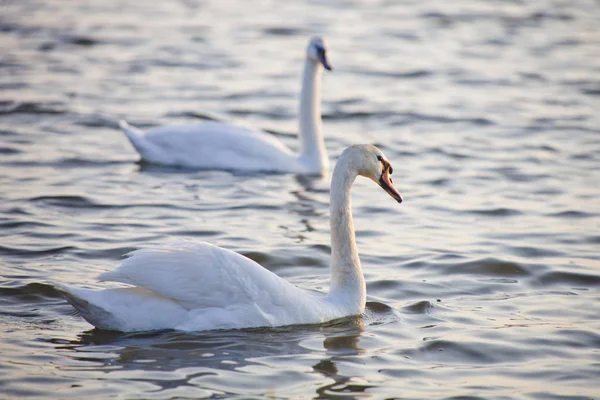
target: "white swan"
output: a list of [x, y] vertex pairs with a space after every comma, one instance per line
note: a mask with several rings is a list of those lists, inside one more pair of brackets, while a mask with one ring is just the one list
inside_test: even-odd
[[319, 323], [347, 316], [358, 315], [364, 311], [366, 299], [366, 286], [355, 242], [354, 226], [350, 206], [350, 188], [358, 174], [372, 179], [400, 203], [403, 199], [391, 180], [392, 167], [380, 149], [370, 145], [356, 145], [346, 149], [339, 158], [332, 177], [330, 210], [331, 240], [331, 289], [327, 296], [316, 295], [295, 286], [240, 254], [205, 243], [184, 241], [157, 249], [145, 249], [134, 251], [116, 270], [99, 275], [99, 280], [125, 283], [133, 287], [101, 290], [95, 290], [56, 285], [65, 297], [87, 321], [99, 328], [122, 331], [141, 331], [165, 329], [192, 331]]
[[326, 44], [321, 37], [313, 37], [307, 46], [300, 101], [299, 119], [300, 153], [296, 154], [275, 137], [265, 132], [231, 124], [216, 122], [207, 122], [200, 124], [178, 125], [154, 129], [145, 133], [130, 126], [124, 121], [120, 121], [120, 126], [143, 160], [150, 163], [189, 168], [258, 171], [288, 172], [302, 174], [325, 174], [328, 168], [328, 160], [321, 130], [320, 87], [323, 68], [332, 69], [328, 60]]

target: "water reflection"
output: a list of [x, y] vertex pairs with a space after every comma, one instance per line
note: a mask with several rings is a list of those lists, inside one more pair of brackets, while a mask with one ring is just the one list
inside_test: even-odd
[[[319, 395], [337, 391], [341, 387], [351, 386], [352, 377], [339, 375], [336, 364], [339, 360], [364, 354], [367, 350], [360, 347], [360, 340], [370, 319], [362, 317], [351, 317], [320, 325], [295, 326], [272, 329], [267, 328], [232, 331], [217, 331], [197, 333], [187, 333], [170, 331], [141, 333], [121, 333], [94, 329], [81, 333], [75, 340], [53, 339], [48, 340], [69, 359], [65, 372], [72, 370], [74, 361], [81, 369], [84, 362], [86, 371], [101, 371], [109, 375], [109, 379], [144, 381], [162, 389], [183, 386], [192, 386], [198, 389], [226, 392], [239, 392], [235, 382], [228, 387], [223, 382], [235, 380], [243, 386], [256, 369], [278, 370], [284, 364], [291, 362], [301, 365], [305, 361], [297, 355], [306, 355], [314, 340], [320, 336], [322, 345], [321, 353], [328, 355], [313, 366], [314, 371], [334, 380], [335, 384], [323, 386], [317, 391]], [[272, 382], [265, 380], [262, 392], [272, 386]]]
[[363, 334], [365, 330], [362, 317], [354, 317], [348, 325], [352, 326], [355, 328], [345, 330], [328, 336], [324, 339], [323, 344], [324, 348], [328, 350], [328, 353], [334, 353], [337, 355], [357, 355], [365, 353], [367, 350], [359, 347], [360, 338]]
[[320, 387], [316, 390], [317, 398], [322, 399], [334, 399], [346, 398], [351, 398], [360, 393], [362, 398], [368, 395], [363, 391], [375, 385], [363, 384], [363, 380], [353, 376], [347, 376], [340, 373], [337, 366], [337, 362], [342, 362], [349, 358], [367, 353], [367, 349], [359, 347], [360, 339], [365, 331], [364, 319], [357, 318], [351, 322], [354, 328], [327, 336], [322, 343], [324, 347], [332, 356], [321, 360], [313, 366], [313, 370], [328, 378], [332, 379], [334, 383], [329, 383]]

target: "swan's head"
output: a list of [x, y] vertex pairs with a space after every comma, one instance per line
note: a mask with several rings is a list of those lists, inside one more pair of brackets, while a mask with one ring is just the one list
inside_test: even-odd
[[331, 64], [329, 62], [327, 54], [327, 46], [326, 42], [323, 38], [319, 37], [313, 37], [310, 41], [307, 50], [307, 58], [317, 63], [322, 64], [324, 68], [328, 70], [332, 70]]
[[395, 187], [391, 176], [393, 172], [392, 165], [382, 151], [374, 145], [355, 145], [347, 148], [342, 154], [341, 158], [350, 157], [350, 162], [356, 169], [358, 174], [371, 179], [387, 192], [393, 198], [400, 203], [403, 201], [402, 196], [399, 191]]

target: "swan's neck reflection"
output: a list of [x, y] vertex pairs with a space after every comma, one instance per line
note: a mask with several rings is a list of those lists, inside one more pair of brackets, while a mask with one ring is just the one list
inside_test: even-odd
[[364, 385], [354, 381], [356, 377], [340, 375], [336, 362], [343, 361], [346, 357], [350, 357], [366, 353], [366, 349], [359, 347], [360, 338], [365, 331], [363, 317], [353, 317], [351, 322], [346, 321], [343, 330], [327, 334], [323, 342], [324, 347], [332, 357], [322, 359], [312, 367], [314, 371], [334, 380], [334, 382], [320, 387], [316, 390], [317, 395], [316, 398], [330, 398], [339, 396], [340, 394], [361, 393], [361, 397], [367, 394], [363, 392], [374, 385]]

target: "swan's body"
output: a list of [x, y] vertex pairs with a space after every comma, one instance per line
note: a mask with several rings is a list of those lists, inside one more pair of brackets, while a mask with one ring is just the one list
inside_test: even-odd
[[366, 287], [355, 243], [354, 229], [350, 207], [350, 188], [357, 175], [367, 176], [375, 181], [400, 203], [401, 196], [394, 186], [389, 175], [392, 169], [380, 150], [371, 145], [351, 146], [341, 155], [333, 174], [331, 190], [331, 289], [326, 296], [316, 295], [295, 286], [242, 255], [206, 243], [184, 241], [160, 248], [135, 250], [116, 270], [99, 275], [101, 280], [125, 283], [131, 287], [98, 291], [64, 286], [58, 286], [67, 299], [87, 321], [99, 328], [123, 331], [138, 331], [168, 329], [192, 331], [317, 323], [362, 313], [365, 307]]
[[320, 91], [320, 84], [323, 68], [331, 69], [327, 56], [325, 44], [321, 38], [315, 37], [309, 42], [304, 69], [299, 112], [299, 134], [302, 148], [297, 155], [280, 141], [268, 133], [236, 125], [218, 122], [171, 126], [154, 129], [145, 133], [130, 126], [124, 121], [120, 121], [121, 128], [144, 161], [157, 164], [190, 168], [235, 170], [289, 172], [303, 174], [322, 174], [327, 171], [328, 161], [321, 130]]

